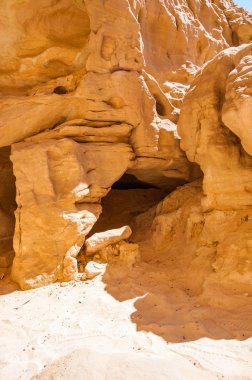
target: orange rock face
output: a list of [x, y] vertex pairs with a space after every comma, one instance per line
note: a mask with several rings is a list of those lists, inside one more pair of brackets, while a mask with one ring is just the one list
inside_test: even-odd
[[2, 44], [0, 66], [0, 151], [0, 171], [10, 145], [13, 170], [10, 162], [0, 190], [0, 205], [1, 240], [12, 236], [14, 227], [15, 189], [17, 194], [16, 199], [14, 246], [15, 254], [11, 277], [24, 289], [39, 286], [60, 280], [69, 280], [78, 278], [77, 256], [101, 212], [101, 200], [122, 177], [134, 179], [136, 187], [141, 183], [169, 191], [203, 176], [202, 213], [211, 210], [243, 210], [251, 207], [252, 175], [251, 118], [252, 108], [250, 92], [252, 22], [251, 15], [236, 7], [231, 0], [200, 1], [196, 0], [110, 0], [43, 0], [38, 3], [33, 1], [2, 0], [0, 7], [1, 22], [0, 37]]
[[203, 186], [205, 198], [204, 203], [205, 210], [222, 209], [226, 210], [247, 208], [252, 206], [252, 160], [250, 148], [251, 141], [248, 135], [252, 133], [249, 120], [251, 111], [251, 98], [249, 94], [250, 88], [249, 81], [251, 70], [250, 66], [252, 43], [238, 48], [230, 48], [221, 53], [214, 59], [199, 73], [185, 99], [183, 104], [179, 121], [179, 130], [182, 140], [181, 145], [190, 160], [198, 163], [204, 173]]
[[[200, 180], [177, 189], [156, 206], [154, 210], [147, 211], [138, 217], [136, 229], [137, 233], [136, 240], [140, 244], [140, 248], [143, 255], [143, 259], [148, 261], [153, 260], [153, 252], [162, 264], [170, 278], [175, 278], [182, 289], [190, 289], [192, 295], [200, 295], [201, 302], [216, 307], [221, 306], [232, 307], [232, 294], [252, 294], [252, 264], [251, 260], [252, 244], [251, 238], [252, 230], [252, 209], [248, 207], [235, 210], [230, 208], [229, 210], [214, 209], [204, 213], [204, 197]], [[224, 300], [222, 291], [231, 297]], [[237, 206], [234, 200], [234, 208]], [[146, 226], [149, 231], [146, 233]]]

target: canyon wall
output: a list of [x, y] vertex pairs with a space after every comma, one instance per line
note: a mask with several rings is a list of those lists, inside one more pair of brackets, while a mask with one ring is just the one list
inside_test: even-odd
[[[161, 244], [163, 254], [169, 255], [180, 246], [186, 232], [184, 224], [187, 219], [193, 230], [194, 242], [188, 241], [188, 252], [200, 252], [206, 241], [200, 236], [211, 233], [211, 245], [221, 240], [226, 248], [219, 248], [220, 261], [241, 255], [246, 262], [251, 246], [252, 158], [251, 137], [251, 81], [252, 17], [230, 0], [110, 0], [42, 0], [37, 4], [31, 1], [3, 0], [0, 6], [0, 39], [2, 43], [0, 66], [0, 164], [1, 175], [0, 204], [1, 242], [11, 238], [15, 223], [14, 244], [15, 255], [10, 277], [24, 289], [40, 286], [59, 280], [64, 281], [78, 278], [77, 257], [102, 211], [102, 198], [106, 197], [113, 185], [124, 178], [159, 189], [163, 195], [175, 191], [156, 208], [136, 218], [132, 239], [140, 244], [142, 258], [157, 254]], [[244, 225], [229, 239], [230, 232], [238, 219], [245, 220]], [[171, 215], [179, 208], [186, 211], [181, 223]], [[11, 246], [0, 251], [1, 255], [10, 257]], [[228, 225], [220, 239], [218, 223], [222, 226]], [[153, 226], [163, 222], [162, 233]], [[5, 259], [6, 267], [11, 264], [11, 259]], [[206, 223], [207, 233], [200, 229]]]

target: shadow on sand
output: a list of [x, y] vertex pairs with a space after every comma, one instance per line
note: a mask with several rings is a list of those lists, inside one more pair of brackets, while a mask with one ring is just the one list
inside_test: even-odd
[[208, 291], [209, 296], [203, 299], [201, 295], [193, 294], [191, 289], [185, 288], [178, 270], [172, 273], [163, 261], [154, 260], [147, 263], [142, 262], [129, 269], [116, 265], [108, 265], [102, 281], [106, 284], [106, 291], [119, 301], [137, 298], [134, 304], [136, 310], [131, 316], [131, 320], [136, 326], [137, 331], [151, 332], [163, 338], [168, 342], [176, 343], [196, 340], [207, 337], [215, 340], [228, 339], [245, 340], [252, 336], [252, 298], [245, 294], [240, 295], [228, 294], [216, 285]]

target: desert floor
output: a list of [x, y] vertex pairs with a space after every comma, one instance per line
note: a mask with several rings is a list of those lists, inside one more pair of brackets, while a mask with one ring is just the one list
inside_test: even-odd
[[[248, 330], [246, 321], [251, 320], [248, 310], [241, 309], [234, 313], [208, 309], [204, 306], [195, 304], [196, 300], [179, 290], [165, 288], [162, 281], [149, 282], [156, 276], [148, 274], [148, 268], [138, 268], [138, 273], [133, 273], [126, 277], [115, 276], [111, 277], [101, 274], [91, 281], [65, 284], [55, 284], [41, 288], [27, 291], [15, 290], [6, 277], [2, 283], [0, 301], [1, 312], [0, 331], [1, 356], [0, 361], [0, 380], [29, 379], [73, 379], [102, 380], [109, 379], [180, 380], [197, 379], [201, 380], [214, 379], [252, 379], [252, 339]], [[237, 328], [245, 332], [244, 339], [238, 337]], [[95, 264], [98, 270], [105, 270], [105, 265]], [[145, 272], [145, 277], [140, 275], [140, 271]], [[196, 329], [195, 318], [199, 322]], [[246, 297], [248, 303], [251, 297]]]

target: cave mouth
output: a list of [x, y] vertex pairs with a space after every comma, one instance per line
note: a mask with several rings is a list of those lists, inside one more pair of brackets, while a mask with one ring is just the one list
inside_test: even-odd
[[10, 270], [14, 258], [13, 239], [15, 227], [15, 212], [17, 205], [15, 200], [16, 198], [16, 194], [15, 177], [13, 171], [13, 167], [12, 163], [10, 159], [11, 151], [11, 146], [0, 148], [0, 171], [1, 175], [0, 198], [0, 280]]
[[121, 190], [140, 189], [157, 189], [157, 187], [151, 184], [140, 180], [135, 176], [131, 174], [125, 173], [121, 178], [112, 185], [112, 189], [117, 190]]
[[66, 94], [68, 93], [68, 89], [67, 91], [66, 87], [62, 86], [58, 86], [54, 88], [53, 93], [60, 95]]
[[[85, 241], [87, 239], [96, 233], [104, 232], [110, 230], [120, 228], [124, 226], [128, 226], [132, 229], [132, 234], [129, 240], [131, 242], [135, 242], [134, 232], [136, 229], [136, 225], [137, 217], [159, 203], [167, 194], [167, 189], [158, 188], [152, 184], [139, 180], [134, 174], [124, 173], [119, 180], [114, 183], [106, 196], [101, 200], [102, 212], [98, 219], [85, 238]], [[85, 243], [84, 243], [77, 257], [78, 269], [82, 274], [84, 267], [89, 259], [85, 254]]]
[[102, 213], [90, 232], [87, 237], [87, 238], [95, 233], [122, 227], [122, 226], [129, 225], [133, 232], [137, 216], [143, 213], [161, 201], [167, 194], [167, 189], [161, 189], [149, 183], [140, 180], [132, 174], [125, 173], [119, 180], [114, 183], [109, 193], [101, 200], [102, 209]]

